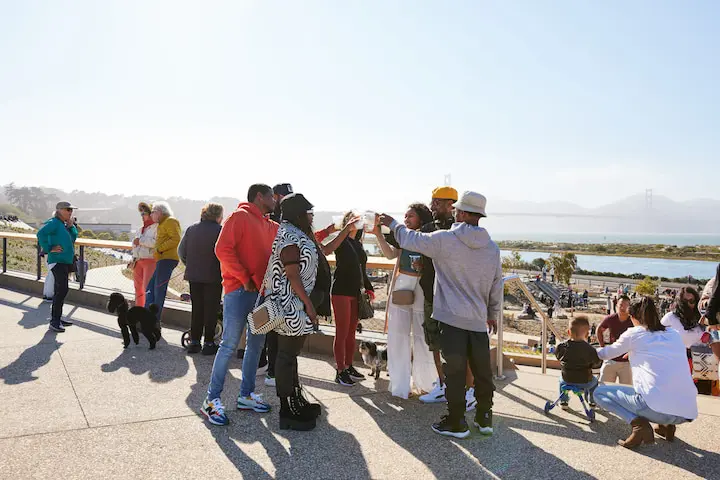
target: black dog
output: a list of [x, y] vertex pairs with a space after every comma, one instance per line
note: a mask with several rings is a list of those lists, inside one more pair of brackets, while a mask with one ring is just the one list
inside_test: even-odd
[[158, 310], [156, 305], [152, 304], [147, 308], [136, 306], [129, 308], [128, 304], [123, 295], [116, 292], [111, 294], [107, 307], [108, 313], [117, 313], [118, 319], [118, 324], [121, 330], [123, 338], [124, 348], [127, 348], [130, 343], [130, 334], [136, 345], [139, 343], [139, 336], [137, 328], [139, 322], [142, 333], [148, 340], [150, 344], [150, 349], [154, 349], [160, 337], [156, 317]]

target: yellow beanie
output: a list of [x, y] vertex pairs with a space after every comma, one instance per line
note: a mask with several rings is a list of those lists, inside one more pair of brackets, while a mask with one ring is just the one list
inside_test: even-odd
[[437, 199], [447, 199], [455, 201], [459, 200], [458, 199], [458, 195], [457, 190], [451, 187], [447, 186], [438, 187], [433, 190], [432, 194], [432, 198]]

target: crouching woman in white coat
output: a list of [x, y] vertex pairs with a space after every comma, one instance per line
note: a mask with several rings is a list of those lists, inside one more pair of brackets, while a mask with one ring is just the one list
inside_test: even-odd
[[[421, 255], [399, 248], [391, 236], [389, 244], [381, 232], [380, 228], [377, 224], [373, 232], [378, 239], [379, 246], [385, 257], [389, 259], [397, 258], [387, 309], [388, 357], [388, 369], [390, 377], [390, 391], [393, 396], [407, 399], [411, 393], [429, 392], [433, 387], [433, 383], [436, 379], [436, 371], [433, 357], [425, 340], [423, 327], [424, 319], [424, 295], [419, 283], [421, 268]], [[408, 229], [417, 230], [423, 225], [432, 222], [432, 214], [426, 205], [418, 204], [410, 205], [405, 215], [405, 224]]]
[[595, 399], [597, 403], [632, 426], [631, 435], [625, 440], [618, 440], [619, 444], [627, 448], [634, 448], [644, 443], [654, 443], [654, 434], [650, 422], [658, 424], [655, 433], [673, 442], [677, 425], [694, 420], [698, 416], [697, 391], [686, 362], [686, 349], [680, 334], [676, 330], [662, 326], [654, 301], [647, 296], [633, 301], [630, 308], [631, 320], [635, 326], [623, 333], [615, 343], [598, 350], [598, 357], [605, 360], [628, 354], [633, 376], [633, 386], [609, 384], [598, 387], [595, 392]]

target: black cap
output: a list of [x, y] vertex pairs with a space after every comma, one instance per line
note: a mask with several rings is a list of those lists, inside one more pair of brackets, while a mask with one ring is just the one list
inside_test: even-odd
[[305, 198], [303, 194], [297, 193], [291, 193], [283, 198], [280, 204], [282, 216], [284, 218], [295, 218], [300, 216], [300, 215], [312, 210], [315, 207]]
[[281, 183], [283, 184], [278, 184], [273, 187], [273, 193], [277, 195], [285, 196], [289, 195], [293, 193], [292, 185], [288, 183]]

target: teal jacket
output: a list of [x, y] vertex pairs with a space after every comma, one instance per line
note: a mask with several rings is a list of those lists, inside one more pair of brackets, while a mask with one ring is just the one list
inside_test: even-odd
[[[77, 238], [78, 234], [77, 228], [73, 225], [69, 230], [59, 218], [53, 217], [45, 223], [43, 227], [37, 232], [37, 239], [43, 251], [47, 253], [48, 263], [72, 264], [74, 255], [74, 243]], [[50, 252], [52, 248], [57, 245], [61, 246], [63, 251], [59, 253]]]

